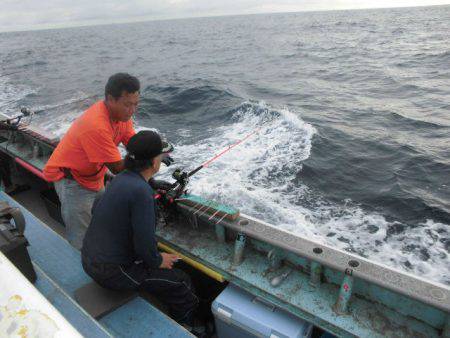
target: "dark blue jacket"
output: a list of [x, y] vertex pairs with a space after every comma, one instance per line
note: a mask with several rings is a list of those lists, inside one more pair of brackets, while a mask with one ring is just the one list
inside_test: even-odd
[[152, 268], [158, 268], [163, 260], [157, 249], [157, 243], [155, 237], [155, 226], [156, 222], [154, 192], [142, 176], [138, 173], [126, 170], [115, 177], [107, 187], [105, 193], [94, 206], [92, 219], [83, 242], [82, 255], [88, 258], [91, 262], [127, 265], [137, 260], [142, 260]]

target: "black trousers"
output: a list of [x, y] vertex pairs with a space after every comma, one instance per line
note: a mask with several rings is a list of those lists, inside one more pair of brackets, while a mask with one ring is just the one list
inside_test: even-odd
[[150, 293], [166, 304], [169, 308], [171, 317], [181, 324], [187, 324], [192, 326], [193, 312], [198, 307], [199, 301], [195, 293], [190, 277], [183, 271], [175, 268], [171, 269], [155, 269], [148, 267], [144, 262], [136, 262], [127, 266], [109, 264], [93, 263], [88, 259], [83, 257], [82, 260], [83, 267], [87, 274], [103, 287], [115, 290], [142, 290]]

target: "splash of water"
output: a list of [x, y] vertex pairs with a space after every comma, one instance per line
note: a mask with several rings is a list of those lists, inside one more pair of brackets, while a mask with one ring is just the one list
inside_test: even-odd
[[[233, 116], [231, 125], [216, 127], [206, 133], [212, 136], [195, 143], [183, 143], [176, 145], [175, 157], [179, 166], [189, 170], [211, 157], [215, 153], [235, 142], [250, 131], [262, 125], [259, 135], [250, 139], [203, 170], [192, 178], [190, 186], [193, 193], [237, 207], [243, 212], [262, 219], [286, 230], [375, 260], [446, 284], [450, 283], [450, 275], [441, 272], [450, 270], [445, 238], [449, 237], [448, 226], [429, 220], [426, 224], [404, 225], [396, 221], [390, 222], [382, 215], [365, 211], [355, 203], [348, 199], [343, 205], [328, 202], [301, 183], [295, 182], [296, 175], [302, 168], [302, 163], [309, 158], [313, 144], [313, 138], [316, 131], [312, 125], [303, 121], [298, 114], [287, 109], [275, 110], [263, 103], [243, 103]], [[163, 170], [162, 177], [169, 177], [168, 170]], [[397, 234], [394, 229], [402, 228]]]

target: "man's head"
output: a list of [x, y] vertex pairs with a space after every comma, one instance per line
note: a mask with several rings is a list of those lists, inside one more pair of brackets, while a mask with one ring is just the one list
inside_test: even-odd
[[155, 131], [145, 130], [137, 133], [130, 139], [126, 147], [127, 150], [127, 154], [125, 158], [125, 168], [131, 170], [139, 172], [151, 169], [153, 175], [159, 171], [163, 154], [165, 150], [165, 142], [162, 141], [160, 136]]
[[125, 122], [129, 120], [136, 110], [139, 100], [140, 83], [137, 78], [126, 73], [117, 73], [110, 77], [105, 87], [105, 102], [108, 108], [112, 120]]

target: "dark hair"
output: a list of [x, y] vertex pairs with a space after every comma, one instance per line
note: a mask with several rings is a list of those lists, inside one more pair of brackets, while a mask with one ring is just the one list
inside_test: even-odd
[[120, 97], [124, 91], [128, 93], [134, 93], [140, 91], [140, 84], [139, 80], [135, 77], [127, 73], [116, 73], [109, 78], [105, 87], [105, 100], [110, 95], [116, 99]]
[[147, 169], [151, 167], [154, 159], [146, 159], [142, 160], [138, 159], [134, 159], [129, 155], [131, 154], [127, 154], [124, 161], [124, 165], [126, 169], [138, 172], [140, 172]]

